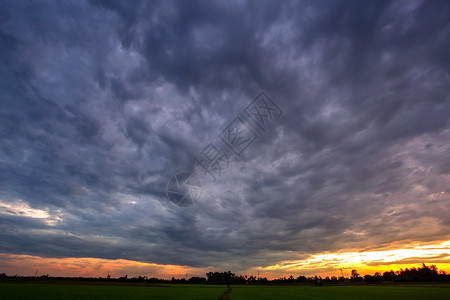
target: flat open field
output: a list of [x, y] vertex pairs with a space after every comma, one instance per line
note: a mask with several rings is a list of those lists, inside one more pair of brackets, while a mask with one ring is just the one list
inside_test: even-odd
[[[53, 284], [19, 283], [0, 283], [0, 299], [7, 299], [188, 299], [219, 299], [228, 289], [224, 286], [196, 285], [172, 285], [150, 286], [103, 285]], [[450, 284], [411, 284], [410, 285], [338, 286], [324, 286], [320, 287], [310, 286], [233, 286], [228, 298], [233, 300], [246, 299], [353, 299], [450, 299]]]
[[243, 299], [247, 300], [256, 299], [345, 299], [450, 299], [450, 285], [445, 285], [389, 286], [382, 285], [374, 286], [324, 286], [320, 287], [310, 286], [259, 286], [233, 287], [230, 295], [232, 300], [239, 300]]
[[9, 299], [105, 299], [197, 299], [201, 300], [206, 299], [219, 299], [227, 290], [226, 286], [190, 285], [144, 286], [108, 285], [51, 284], [2, 283], [0, 286], [0, 299], [4, 300]]

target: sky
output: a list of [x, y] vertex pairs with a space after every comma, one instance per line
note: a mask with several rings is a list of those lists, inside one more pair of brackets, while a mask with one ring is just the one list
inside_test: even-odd
[[[68, 276], [144, 275], [164, 278], [205, 275], [207, 271], [229, 271], [250, 275], [260, 274], [272, 278], [291, 275], [340, 274], [356, 267], [362, 274], [430, 263], [450, 272], [450, 28], [450, 1], [24, 1], [0, 0], [0, 272], [23, 275], [45, 274]], [[182, 208], [168, 199], [167, 190], [174, 175], [195, 172], [201, 195], [193, 205]], [[227, 156], [226, 165], [215, 177], [199, 170], [198, 158], [211, 144]], [[254, 138], [237, 154], [223, 141], [235, 120]], [[266, 117], [245, 113], [245, 108], [259, 103], [261, 94], [277, 113], [259, 107]], [[264, 119], [264, 128], [256, 126]]]

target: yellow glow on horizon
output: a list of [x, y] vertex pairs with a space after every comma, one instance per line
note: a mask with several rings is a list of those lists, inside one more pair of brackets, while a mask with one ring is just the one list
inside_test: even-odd
[[[252, 268], [235, 272], [239, 275], [255, 275], [259, 272], [260, 276], [270, 279], [292, 276], [296, 277], [300, 275], [309, 276], [317, 275], [326, 276], [349, 276], [351, 269], [357, 269], [359, 274], [363, 275], [392, 270], [396, 271], [402, 268], [418, 267], [423, 262], [427, 264], [436, 264], [439, 270], [450, 271], [450, 241], [443, 241], [432, 244], [426, 244], [412, 243], [400, 246], [396, 245], [397, 249], [387, 249], [381, 250], [327, 253], [320, 253], [312, 255], [308, 259], [293, 261], [285, 261], [278, 264], [266, 267]], [[131, 277], [138, 275], [168, 279], [173, 277], [178, 278], [197, 276], [205, 277], [206, 272], [217, 270], [213, 267], [199, 268], [177, 265], [165, 265], [153, 263], [120, 259], [116, 260], [86, 257], [78, 258], [48, 258], [36, 256], [7, 254], [0, 254], [0, 269], [9, 275], [17, 274], [27, 276], [34, 275], [36, 269], [40, 270], [38, 276], [48, 273], [52, 276], [85, 277], [105, 277], [108, 273], [115, 278], [127, 275]]]
[[381, 250], [357, 252], [344, 252], [319, 254], [313, 255], [309, 259], [294, 261], [287, 261], [274, 265], [263, 268], [269, 272], [277, 271], [275, 273], [286, 272], [296, 272], [300, 271], [307, 272], [313, 270], [319, 275], [321, 269], [326, 274], [340, 275], [340, 268], [347, 269], [354, 268], [367, 274], [371, 274], [385, 268], [397, 270], [403, 268], [417, 266], [422, 262], [430, 264], [437, 264], [440, 269], [446, 270], [450, 270], [450, 241], [444, 241], [439, 244], [431, 245], [409, 244], [400, 249]]

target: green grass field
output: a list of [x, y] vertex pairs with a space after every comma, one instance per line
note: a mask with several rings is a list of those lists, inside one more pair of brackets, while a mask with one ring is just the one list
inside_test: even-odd
[[310, 286], [260, 287], [256, 286], [244, 287], [233, 287], [230, 299], [234, 300], [271, 299], [303, 299], [307, 300], [312, 299], [450, 299], [450, 285], [430, 286], [422, 285], [420, 286], [324, 286], [320, 287]]
[[[0, 299], [184, 299], [219, 299], [228, 289], [224, 286], [196, 285], [137, 286], [113, 285], [104, 285], [52, 284], [20, 283], [0, 283]], [[325, 286], [321, 287], [309, 286], [233, 286], [228, 298], [232, 300], [271, 299], [450, 299], [450, 284], [418, 284], [405, 286], [390, 285], [362, 286]]]
[[224, 286], [206, 286], [208, 285], [196, 286], [189, 285], [181, 286], [134, 286], [92, 285], [80, 285], [70, 284], [66, 285], [60, 284], [35, 284], [11, 283], [9, 284], [0, 284], [0, 299], [4, 300], [9, 299], [187, 299], [185, 300], [194, 299], [219, 299], [228, 289]]

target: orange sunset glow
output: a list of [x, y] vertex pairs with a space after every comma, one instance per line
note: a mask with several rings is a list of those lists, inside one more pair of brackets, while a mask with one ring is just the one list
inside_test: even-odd
[[[244, 270], [242, 275], [254, 275], [258, 272], [262, 276], [272, 279], [293, 275], [297, 276], [301, 275], [308, 276], [318, 275], [325, 276], [348, 276], [351, 269], [356, 269], [362, 275], [394, 270], [416, 267], [424, 263], [437, 265], [439, 269], [448, 272], [450, 268], [450, 241], [445, 241], [437, 244], [410, 244], [401, 249], [377, 250], [358, 252], [343, 252], [312, 255], [309, 259], [294, 261], [285, 261], [275, 265]], [[0, 263], [1, 268], [11, 274], [15, 272], [20, 275], [33, 275], [37, 269], [39, 275], [48, 274], [53, 276], [96, 277], [104, 277], [108, 274], [112, 277], [119, 277], [127, 275], [131, 277], [138, 276], [154, 277], [168, 279], [173, 278], [184, 278], [188, 276], [203, 276], [213, 268], [194, 268], [186, 266], [168, 265], [162, 265], [121, 259], [115, 260], [92, 258], [48, 258], [26, 255], [20, 255], [0, 254], [0, 261], [5, 263]]]

